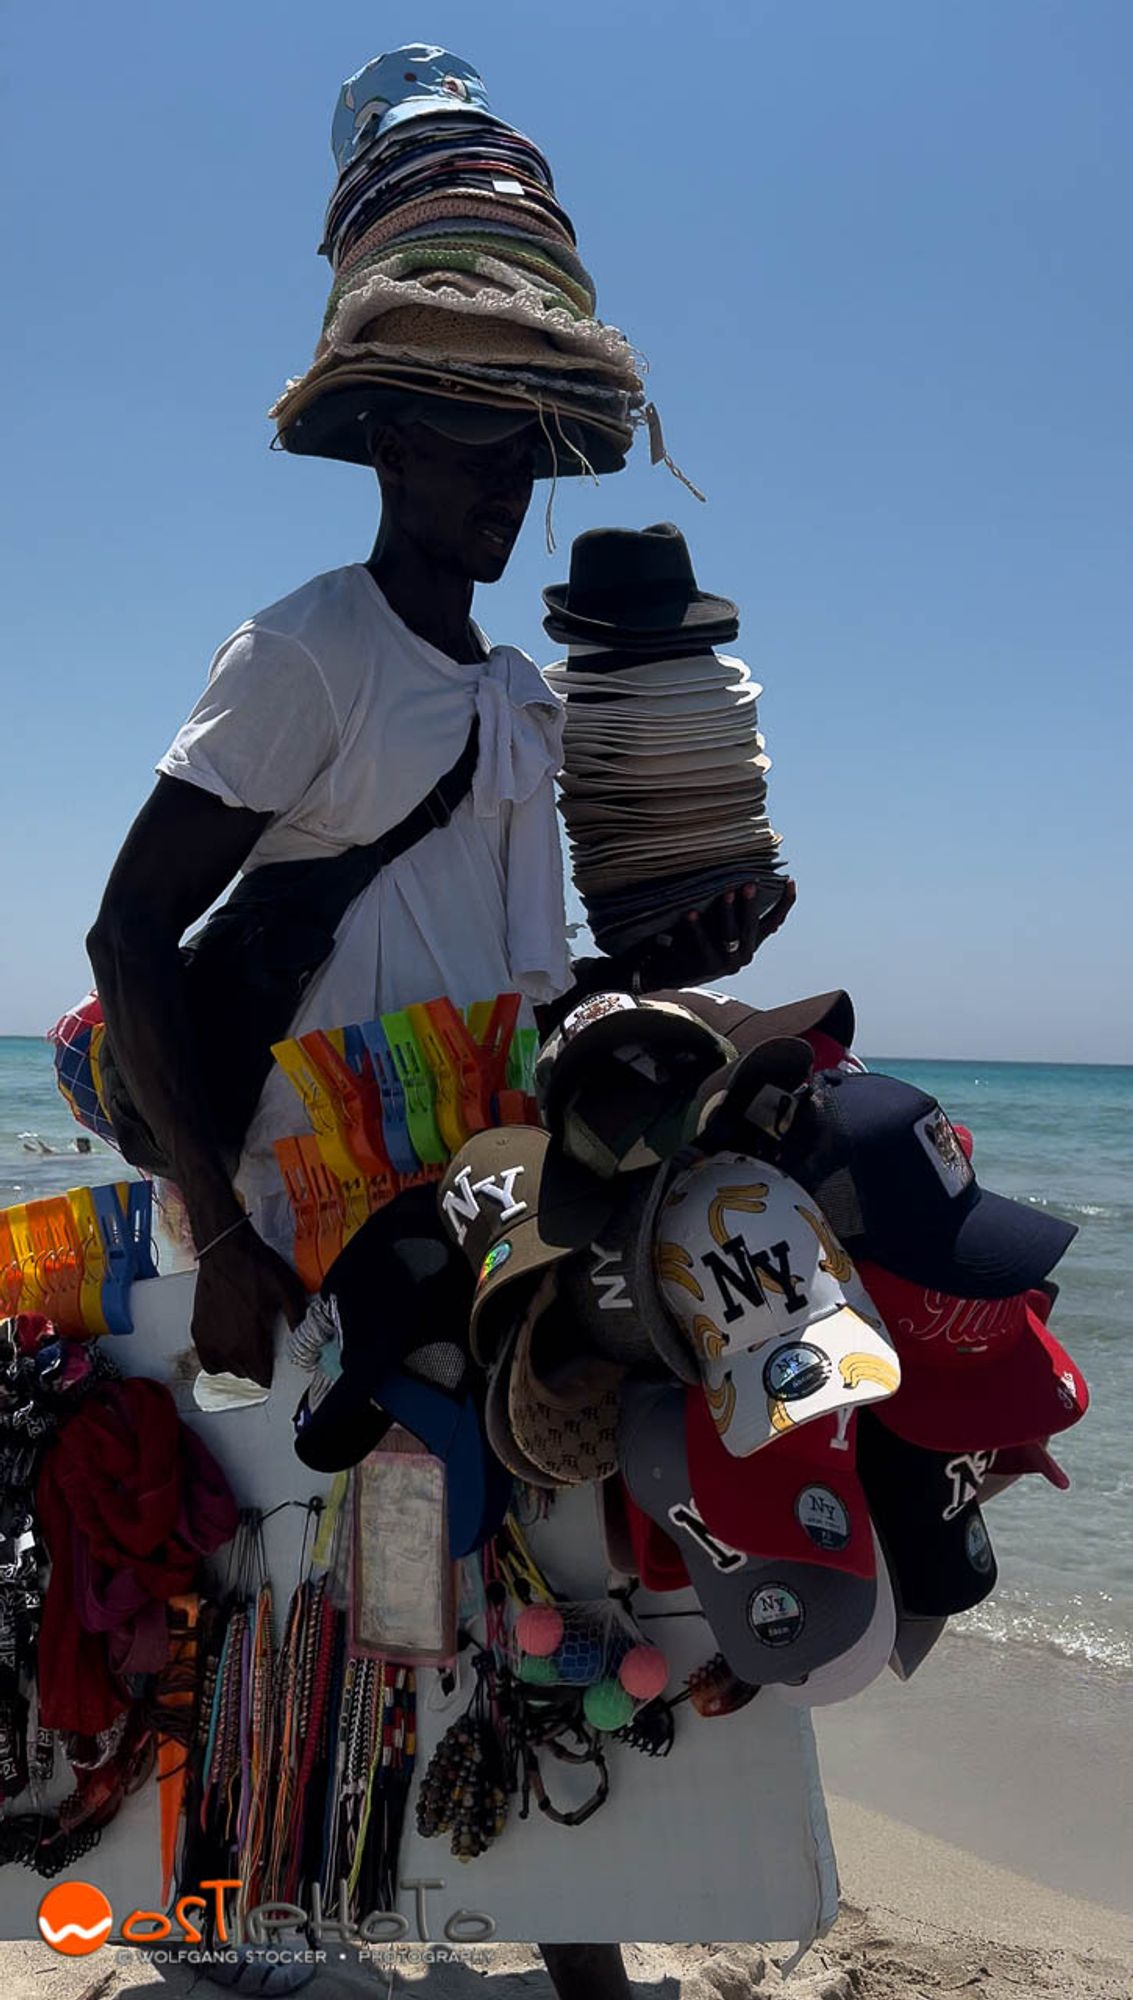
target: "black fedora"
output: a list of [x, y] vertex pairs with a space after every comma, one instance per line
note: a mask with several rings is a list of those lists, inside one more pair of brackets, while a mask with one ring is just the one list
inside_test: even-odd
[[732, 627], [739, 619], [734, 602], [699, 591], [685, 539], [675, 524], [661, 523], [640, 531], [613, 528], [588, 531], [577, 537], [572, 547], [569, 583], [547, 587], [542, 595], [556, 627], [580, 638], [685, 631], [701, 636], [706, 630]]

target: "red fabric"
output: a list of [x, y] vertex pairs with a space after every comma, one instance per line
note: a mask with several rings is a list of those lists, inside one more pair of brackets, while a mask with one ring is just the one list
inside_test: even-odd
[[179, 1421], [170, 1392], [156, 1382], [136, 1378], [97, 1389], [64, 1428], [44, 1458], [36, 1504], [52, 1567], [40, 1631], [38, 1662], [41, 1715], [46, 1726], [94, 1736], [106, 1727], [130, 1700], [113, 1671], [155, 1671], [165, 1660], [162, 1605], [191, 1586], [201, 1555], [219, 1548], [236, 1531], [237, 1508], [211, 1455]]

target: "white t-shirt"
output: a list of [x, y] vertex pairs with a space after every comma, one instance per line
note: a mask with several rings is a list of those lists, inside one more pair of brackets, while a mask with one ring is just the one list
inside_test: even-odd
[[[339, 1026], [445, 994], [459, 1006], [515, 989], [536, 1003], [551, 999], [569, 985], [562, 870], [552, 778], [561, 766], [562, 709], [533, 662], [516, 648], [494, 647], [482, 663], [459, 664], [416, 635], [396, 616], [364, 565], [324, 573], [242, 626], [216, 653], [206, 690], [157, 769], [234, 805], [274, 815], [244, 866], [336, 853], [379, 837], [419, 804], [460, 755], [475, 711], [480, 718], [479, 754], [473, 789], [446, 827], [433, 831], [380, 874], [351, 906], [338, 930], [334, 952], [308, 989], [293, 1031]], [[236, 1180], [263, 1234], [282, 1251], [290, 1248], [292, 1221], [271, 1142], [308, 1126], [291, 1083], [274, 1069], [253, 1120]]]

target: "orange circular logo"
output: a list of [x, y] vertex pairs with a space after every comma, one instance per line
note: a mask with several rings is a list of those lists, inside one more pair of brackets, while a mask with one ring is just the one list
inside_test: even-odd
[[62, 1955], [79, 1957], [91, 1954], [105, 1943], [114, 1922], [111, 1906], [102, 1890], [85, 1882], [75, 1881], [57, 1884], [42, 1899], [38, 1912], [38, 1924], [41, 1935], [52, 1948]]

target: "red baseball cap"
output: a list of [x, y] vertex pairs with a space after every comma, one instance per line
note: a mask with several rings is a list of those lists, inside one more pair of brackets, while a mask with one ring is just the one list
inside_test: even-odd
[[997, 1450], [990, 1477], [1002, 1475], [1012, 1479], [1020, 1476], [1041, 1475], [1060, 1491], [1070, 1490], [1071, 1482], [1070, 1476], [1046, 1448], [1045, 1440], [1036, 1441]]
[[902, 1368], [901, 1387], [887, 1402], [880, 1420], [901, 1439], [931, 1451], [987, 1451], [1028, 1444], [1068, 1428], [1082, 1418], [1089, 1404], [1088, 1386], [1071, 1357], [1049, 1330], [1030, 1291], [999, 1299], [963, 1299], [902, 1278], [865, 1259], [857, 1261], [858, 1274], [897, 1349]]
[[701, 1387], [686, 1391], [685, 1425], [689, 1470], [695, 1504], [709, 1530], [732, 1548], [753, 1556], [824, 1565], [868, 1580], [876, 1577], [876, 1558], [867, 1500], [856, 1473], [856, 1416], [842, 1412], [816, 1419], [776, 1438], [768, 1447], [745, 1458], [736, 1458], [722, 1441]]

